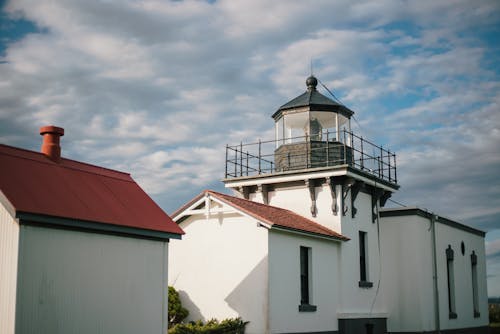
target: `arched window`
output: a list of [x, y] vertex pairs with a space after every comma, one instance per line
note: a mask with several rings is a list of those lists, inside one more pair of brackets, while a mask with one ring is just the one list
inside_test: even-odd
[[477, 256], [474, 250], [471, 255], [471, 262], [472, 282], [473, 304], [473, 313], [475, 318], [480, 317], [479, 307], [478, 292], [477, 268]]
[[446, 250], [447, 268], [447, 277], [448, 295], [449, 317], [451, 319], [457, 318], [455, 303], [455, 295], [454, 272], [454, 251], [449, 244]]

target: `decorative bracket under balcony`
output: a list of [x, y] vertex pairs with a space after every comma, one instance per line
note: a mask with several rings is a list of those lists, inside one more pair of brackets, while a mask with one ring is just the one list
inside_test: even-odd
[[309, 190], [311, 201], [311, 206], [310, 210], [313, 217], [316, 217], [317, 212], [316, 201], [315, 187], [314, 180], [312, 179], [308, 179], [304, 181]]
[[359, 193], [359, 191], [363, 188], [364, 184], [363, 182], [359, 181], [355, 181], [353, 185], [352, 183], [351, 190], [351, 217], [354, 218], [357, 212], [357, 208], [355, 206], [355, 202], [356, 198]]
[[243, 187], [239, 187], [238, 191], [243, 195], [244, 199], [248, 200], [249, 198], [250, 191], [250, 187], [246, 186], [241, 186]]
[[263, 203], [267, 205], [269, 204], [268, 195], [268, 185], [264, 184], [259, 184], [257, 188], [259, 192], [261, 192], [262, 193]]
[[388, 191], [384, 191], [384, 194], [381, 196], [380, 201], [380, 206], [383, 207], [384, 207], [388, 199], [392, 196], [392, 192]]
[[379, 188], [372, 188], [371, 193], [372, 216], [372, 223], [375, 223], [377, 219], [378, 215], [377, 208], [377, 204], [384, 194], [384, 190]]
[[341, 179], [337, 177], [328, 177], [327, 176], [326, 181], [329, 186], [331, 194], [332, 199], [332, 203], [331, 207], [333, 215], [337, 215], [338, 211], [337, 200], [337, 192], [336, 190], [338, 185], [342, 185]]

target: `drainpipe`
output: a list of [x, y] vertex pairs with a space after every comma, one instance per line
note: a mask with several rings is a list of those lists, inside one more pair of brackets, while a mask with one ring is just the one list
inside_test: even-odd
[[432, 246], [433, 268], [434, 295], [435, 317], [436, 333], [441, 333], [440, 328], [440, 324], [439, 301], [438, 281], [437, 270], [437, 266], [436, 243], [436, 239], [435, 224], [438, 217], [431, 213], [430, 221], [431, 225]]

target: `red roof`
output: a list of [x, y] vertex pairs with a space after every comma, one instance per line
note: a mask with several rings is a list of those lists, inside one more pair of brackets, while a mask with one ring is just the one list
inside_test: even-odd
[[58, 163], [54, 162], [41, 153], [26, 150], [0, 144], [0, 189], [18, 213], [26, 213], [87, 221], [175, 234], [184, 234], [182, 230], [138, 185], [129, 174], [63, 158]]
[[206, 194], [209, 194], [231, 206], [249, 215], [262, 222], [271, 226], [281, 227], [286, 229], [300, 231], [329, 237], [340, 240], [348, 240], [350, 239], [324, 226], [304, 217], [289, 210], [268, 205], [224, 194], [209, 190], [206, 190], [187, 204], [182, 207], [173, 214], [174, 217], [179, 214]]

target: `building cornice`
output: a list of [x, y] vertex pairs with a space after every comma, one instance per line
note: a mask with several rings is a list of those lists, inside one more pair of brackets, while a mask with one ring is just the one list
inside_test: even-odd
[[407, 208], [394, 208], [382, 209], [380, 212], [380, 217], [388, 217], [411, 216], [419, 216], [425, 218], [430, 219], [434, 216], [436, 222], [455, 228], [474, 234], [480, 236], [484, 238], [487, 232], [482, 231], [452, 220], [448, 218], [441, 216], [435, 214], [424, 210], [417, 207], [409, 207]]

